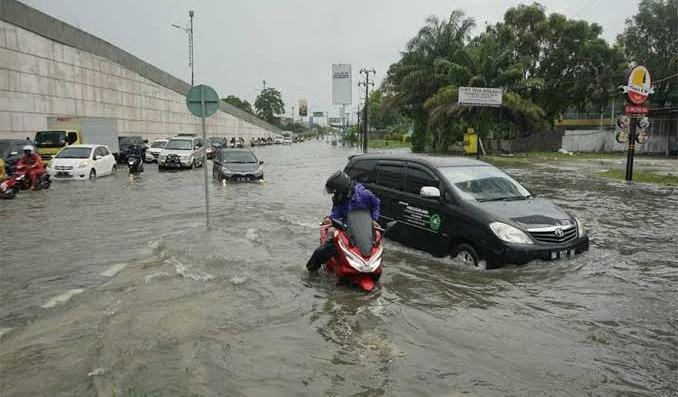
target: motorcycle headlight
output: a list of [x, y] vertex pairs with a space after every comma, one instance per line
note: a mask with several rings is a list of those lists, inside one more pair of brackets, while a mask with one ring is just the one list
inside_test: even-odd
[[499, 222], [494, 222], [489, 225], [494, 234], [501, 240], [506, 242], [522, 244], [535, 244], [524, 232], [517, 228], [507, 224]]
[[89, 160], [83, 160], [78, 163], [78, 168], [84, 168], [88, 166], [89, 164]]
[[583, 225], [579, 219], [577, 218], [575, 218], [577, 229], [578, 237], [582, 238], [580, 237], [586, 236], [586, 231]]

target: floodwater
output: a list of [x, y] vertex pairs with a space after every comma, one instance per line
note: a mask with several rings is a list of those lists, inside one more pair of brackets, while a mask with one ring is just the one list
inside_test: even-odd
[[393, 396], [629, 396], [674, 396], [678, 394], [678, 232], [678, 193], [675, 189], [611, 182], [582, 174], [574, 168], [533, 167], [507, 170], [536, 192], [573, 212], [585, 222], [591, 235], [591, 251], [572, 259], [483, 272], [468, 270], [450, 259], [438, 259], [387, 241], [384, 272], [379, 289], [370, 295], [336, 285], [327, 274], [308, 274], [303, 266], [318, 240], [317, 223], [331, 205], [322, 188], [327, 175], [344, 165], [350, 151], [311, 141], [289, 147], [267, 147], [256, 150], [265, 164], [265, 184], [211, 184], [213, 230], [205, 231], [202, 170], [160, 173], [150, 164], [142, 176], [131, 181], [125, 172], [91, 182], [62, 182], [45, 192], [22, 192], [15, 200], [0, 202], [0, 219], [4, 230], [0, 253], [0, 396]]

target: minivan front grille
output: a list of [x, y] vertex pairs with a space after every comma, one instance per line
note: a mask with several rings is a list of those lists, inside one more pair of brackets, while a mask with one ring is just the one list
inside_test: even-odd
[[567, 225], [565, 226], [556, 226], [534, 229], [528, 229], [528, 231], [534, 240], [540, 242], [556, 244], [565, 243], [574, 240], [577, 236], [577, 229], [575, 225]]

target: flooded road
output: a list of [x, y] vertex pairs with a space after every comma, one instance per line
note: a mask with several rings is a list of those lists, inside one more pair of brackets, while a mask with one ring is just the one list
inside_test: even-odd
[[329, 211], [330, 199], [322, 192], [326, 177], [345, 164], [349, 150], [312, 142], [285, 147], [265, 147], [256, 152], [265, 163], [265, 184], [211, 184], [213, 230], [205, 231], [202, 170], [158, 173], [152, 164], [140, 178], [131, 181], [124, 172], [89, 183], [54, 183], [50, 191], [22, 193], [15, 200], [0, 202], [3, 231], [0, 265], [0, 396], [383, 396], [502, 396], [513, 395], [674, 396], [678, 394], [678, 191], [647, 185], [630, 186], [584, 175], [575, 168], [556, 169], [553, 165], [507, 170], [536, 193], [561, 205], [582, 219], [591, 234], [591, 251], [572, 259], [482, 272], [468, 270], [449, 259], [437, 259], [388, 241], [380, 289], [369, 295], [336, 286], [332, 276], [306, 273], [304, 265], [318, 241], [317, 222]]

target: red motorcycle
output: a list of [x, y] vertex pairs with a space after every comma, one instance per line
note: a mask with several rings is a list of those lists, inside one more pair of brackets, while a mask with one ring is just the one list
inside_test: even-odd
[[331, 225], [322, 225], [320, 229], [320, 241], [322, 245], [328, 239], [328, 233], [333, 230], [333, 237], [334, 244], [337, 249], [337, 254], [325, 263], [324, 267], [326, 272], [336, 274], [338, 284], [348, 284], [357, 286], [366, 292], [371, 292], [382, 273], [382, 256], [383, 252], [382, 235], [384, 230], [380, 228], [373, 228], [372, 220], [368, 211], [353, 211], [348, 214], [346, 225], [334, 218]]
[[[19, 190], [29, 190], [31, 187], [31, 181], [27, 174], [25, 166], [18, 166], [12, 176], [0, 184], [0, 199], [12, 199], [15, 197]], [[40, 176], [38, 176], [35, 182], [34, 190], [48, 189], [51, 185], [50, 176], [44, 171]]]

